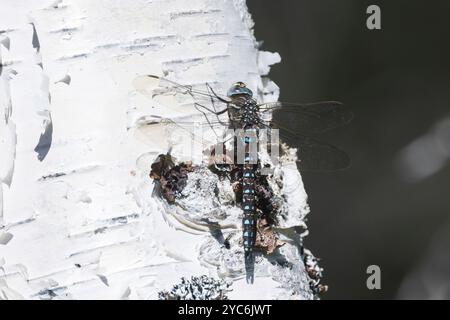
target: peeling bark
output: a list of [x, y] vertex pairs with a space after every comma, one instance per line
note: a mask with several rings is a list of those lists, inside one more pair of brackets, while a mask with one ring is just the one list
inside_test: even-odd
[[[182, 277], [209, 273], [234, 281], [229, 298], [313, 298], [303, 265], [299, 264], [291, 271], [275, 272], [268, 263], [253, 287], [244, 287], [240, 266], [227, 265], [226, 256], [229, 252], [210, 234], [210, 225], [191, 223], [181, 215], [172, 214], [152, 196], [153, 184], [149, 178], [150, 166], [156, 155], [168, 152], [171, 133], [156, 131], [153, 135], [150, 128], [139, 121], [155, 114], [161, 117], [190, 116], [177, 110], [173, 104], [158, 104], [143, 97], [132, 86], [133, 79], [142, 74], [160, 74], [185, 84], [199, 85], [208, 81], [217, 92], [223, 92], [235, 81], [244, 81], [265, 101], [278, 99], [278, 87], [266, 78], [272, 64], [280, 61], [279, 55], [259, 51], [252, 31], [253, 23], [243, 0], [145, 1], [52, 1], [41, 0], [15, 1], [2, 1], [0, 16], [0, 225], [1, 238], [0, 258], [4, 272], [0, 276], [0, 298], [53, 299], [156, 299], [160, 291], [169, 288]], [[301, 178], [294, 165], [283, 169], [286, 196], [290, 204], [281, 220], [282, 227], [299, 226], [309, 211]], [[301, 261], [295, 246], [279, 248], [288, 259]], [[227, 234], [232, 249], [239, 253], [238, 237], [234, 238]], [[174, 144], [173, 154], [179, 155], [182, 146]], [[233, 222], [227, 228], [236, 231], [240, 228]], [[274, 249], [280, 243], [272, 241], [268, 248]], [[279, 284], [289, 282], [290, 287]]]

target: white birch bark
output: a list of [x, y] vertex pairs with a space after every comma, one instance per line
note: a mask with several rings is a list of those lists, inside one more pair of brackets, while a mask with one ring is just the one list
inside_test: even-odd
[[[253, 24], [243, 0], [153, 0], [116, 1], [66, 0], [7, 0], [0, 3], [0, 57], [1, 61], [0, 92], [0, 298], [139, 299], [156, 298], [158, 291], [169, 288], [183, 276], [207, 274], [233, 281], [231, 298], [271, 299], [276, 298], [312, 298], [301, 260], [294, 263], [296, 267], [280, 277], [280, 270], [267, 268], [257, 276], [254, 285], [247, 285], [241, 275], [232, 275], [217, 251], [219, 265], [209, 265], [200, 259], [202, 243], [210, 237], [207, 233], [193, 234], [171, 224], [158, 201], [151, 197], [153, 186], [147, 172], [135, 164], [140, 156], [149, 152], [164, 153], [165, 136], [155, 136], [153, 140], [143, 140], [134, 120], [140, 115], [168, 111], [148, 108], [148, 101], [135, 92], [131, 82], [136, 76], [144, 74], [163, 74], [181, 83], [190, 84], [209, 82], [223, 92], [234, 81], [245, 81], [263, 99], [278, 99], [278, 88], [266, 78], [272, 64], [280, 61], [278, 54], [259, 51], [252, 30]], [[301, 178], [295, 168], [285, 168], [288, 218], [284, 222], [285, 228], [302, 224], [308, 208]], [[293, 251], [285, 247], [293, 260], [300, 260]], [[293, 287], [288, 284], [294, 277], [297, 281]]]

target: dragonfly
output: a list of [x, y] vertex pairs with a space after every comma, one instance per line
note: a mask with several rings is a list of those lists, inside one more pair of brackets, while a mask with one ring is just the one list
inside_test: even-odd
[[[247, 273], [251, 273], [251, 267], [254, 263], [254, 250], [257, 228], [258, 214], [256, 204], [258, 195], [256, 191], [257, 178], [260, 174], [261, 164], [251, 151], [255, 149], [254, 137], [263, 129], [277, 129], [281, 140], [291, 147], [297, 148], [297, 166], [300, 171], [332, 171], [347, 168], [350, 164], [350, 160], [347, 154], [338, 148], [327, 143], [316, 140], [315, 136], [349, 123], [353, 117], [352, 112], [340, 102], [334, 101], [326, 101], [311, 103], [296, 103], [278, 102], [260, 103], [254, 98], [253, 93], [244, 82], [236, 82], [229, 89], [226, 94], [217, 94], [209, 83], [205, 83], [202, 87], [191, 85], [184, 85], [156, 75], [142, 75], [134, 79], [133, 84], [138, 92], [152, 99], [161, 96], [177, 97], [173, 106], [176, 110], [167, 110], [163, 105], [161, 109], [167, 116], [143, 116], [140, 122], [141, 127], [150, 126], [159, 123], [174, 125], [189, 132], [190, 136], [195, 137], [193, 127], [200, 125], [208, 128], [218, 137], [222, 136], [216, 130], [239, 129], [242, 134], [238, 137], [233, 137], [233, 144], [242, 150], [243, 161], [238, 162], [239, 186], [242, 193], [241, 204], [243, 212], [242, 219], [242, 236], [246, 269]], [[170, 114], [174, 113], [186, 115], [171, 119]], [[253, 282], [252, 276], [247, 278], [247, 282]], [[194, 125], [193, 117], [197, 117]], [[260, 149], [257, 142], [256, 150]], [[232, 160], [236, 160], [235, 154]]]

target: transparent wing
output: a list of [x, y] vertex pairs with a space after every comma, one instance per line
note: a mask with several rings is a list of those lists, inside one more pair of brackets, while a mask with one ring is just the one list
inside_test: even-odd
[[135, 135], [138, 140], [157, 150], [158, 154], [172, 149], [172, 154], [179, 161], [191, 161], [194, 163], [201, 163], [209, 155], [208, 150], [212, 150], [216, 145], [226, 143], [232, 139], [231, 133], [227, 131], [227, 127], [220, 122], [214, 122], [196, 121], [191, 117], [168, 119], [154, 116], [153, 120], [147, 119], [146, 123], [142, 122], [135, 128]]
[[344, 169], [349, 167], [351, 162], [349, 156], [343, 151], [329, 144], [305, 136], [300, 138], [297, 136], [295, 141], [289, 145], [295, 147], [299, 150], [297, 151], [299, 160], [297, 161], [300, 171], [332, 171]]
[[[199, 159], [202, 155], [202, 151], [225, 139], [224, 132], [229, 123], [226, 111], [228, 102], [225, 97], [216, 94], [209, 84], [203, 84], [205, 90], [201, 90], [189, 85], [183, 85], [155, 75], [143, 75], [135, 78], [132, 83], [137, 92], [151, 99], [151, 107], [157, 106], [159, 108], [158, 115], [143, 114], [136, 122], [137, 126], [136, 133], [141, 141], [159, 150], [173, 148], [173, 153], [182, 161]], [[146, 103], [144, 100], [144, 109]]]
[[288, 103], [280, 102], [261, 104], [260, 109], [262, 113], [268, 112], [272, 112], [272, 123], [277, 126], [286, 128], [295, 133], [310, 135], [319, 134], [346, 124], [352, 120], [353, 116], [352, 112], [340, 102], [332, 101], [325, 101], [316, 103], [304, 104]]
[[159, 127], [171, 133], [176, 132], [195, 140], [208, 142], [212, 143], [220, 139], [227, 128], [222, 121], [206, 121], [198, 116], [196, 120], [191, 117], [182, 117], [169, 119], [153, 115], [151, 120], [149, 117], [145, 122], [141, 122], [139, 126], [142, 130]]
[[[133, 85], [137, 91], [144, 95], [152, 98], [157, 95], [162, 95], [166, 94], [179, 95], [185, 97], [190, 97], [197, 103], [202, 104], [207, 103], [212, 104], [212, 108], [208, 111], [214, 112], [221, 111], [214, 108], [216, 105], [223, 109], [229, 101], [227, 97], [217, 94], [209, 84], [207, 83], [200, 85], [192, 86], [194, 85], [183, 85], [168, 79], [154, 75], [143, 75], [136, 77], [133, 81]], [[203, 87], [203, 90], [196, 87]], [[209, 109], [207, 105], [205, 107]]]
[[279, 136], [281, 141], [285, 143], [290, 147], [297, 148], [298, 166], [300, 171], [332, 171], [344, 169], [350, 166], [350, 159], [346, 153], [338, 148], [324, 142], [322, 142], [306, 135], [297, 132], [288, 126], [276, 124], [276, 126], [270, 122], [261, 121], [260, 125], [268, 129], [279, 129]]
[[[174, 155], [182, 161], [190, 160], [195, 162], [202, 157], [209, 154], [208, 151], [219, 143], [226, 143], [233, 140], [234, 136], [226, 133], [226, 129], [219, 123], [211, 124], [201, 124], [189, 121], [174, 121], [171, 119], [160, 119], [160, 121], [146, 124], [138, 130], [145, 133], [148, 140], [155, 136], [155, 131], [164, 128], [166, 137], [168, 135], [166, 150], [174, 148]], [[281, 127], [279, 132], [281, 140], [290, 146], [298, 149], [298, 166], [301, 171], [333, 171], [347, 168], [350, 164], [350, 159], [345, 152], [329, 144], [317, 140], [310, 137], [293, 132]], [[212, 129], [216, 130], [216, 134], [212, 133]]]
[[140, 155], [138, 157], [136, 160], [136, 168], [141, 171], [148, 173], [151, 167], [152, 163], [154, 163], [160, 153], [156, 151], [152, 151], [154, 152], [147, 152]]
[[281, 127], [279, 133], [281, 139], [291, 147], [297, 148], [298, 166], [300, 171], [332, 171], [344, 169], [349, 167], [351, 162], [349, 156], [343, 151], [327, 143], [319, 141], [313, 138], [287, 130], [286, 128]]
[[[152, 98], [158, 95], [170, 94], [192, 99], [191, 105], [194, 104], [199, 112], [200, 118], [193, 119], [192, 116], [168, 119], [162, 117], [152, 116], [143, 120], [138, 129], [141, 135], [153, 141], [150, 145], [157, 145], [162, 142], [155, 130], [163, 129], [168, 137], [166, 149], [174, 148], [174, 155], [181, 155], [181, 161], [187, 156], [195, 157], [202, 154], [203, 150], [220, 142], [226, 142], [229, 137], [224, 133], [229, 124], [226, 117], [219, 118], [219, 114], [225, 116], [228, 99], [216, 94], [208, 85], [206, 90], [200, 90], [192, 86], [182, 85], [167, 79], [152, 75], [138, 76], [132, 83], [137, 91]], [[316, 140], [307, 136], [309, 134], [318, 134], [335, 128], [350, 122], [353, 116], [351, 112], [339, 102], [329, 101], [308, 104], [286, 103], [280, 102], [263, 104], [259, 106], [262, 114], [269, 112], [272, 113], [272, 122], [261, 121], [262, 126], [279, 128], [281, 138], [290, 146], [298, 148], [300, 170], [318, 170], [325, 171], [342, 169], [350, 166], [350, 160], [346, 153], [331, 145]], [[185, 147], [183, 152], [177, 151], [177, 147]], [[196, 151], [192, 154], [194, 148], [189, 145], [197, 145]]]

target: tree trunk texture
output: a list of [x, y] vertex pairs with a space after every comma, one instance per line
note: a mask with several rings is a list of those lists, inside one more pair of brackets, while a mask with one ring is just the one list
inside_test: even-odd
[[[209, 83], [219, 92], [224, 92], [235, 81], [245, 81], [262, 102], [278, 99], [278, 87], [267, 78], [271, 65], [280, 61], [279, 54], [259, 51], [252, 29], [253, 25], [244, 0], [144, 0], [122, 1], [60, 0], [56, 1], [38, 0], [18, 1], [6, 0], [0, 6], [0, 299], [156, 299], [159, 291], [169, 289], [183, 277], [206, 275], [231, 282], [229, 298], [271, 299], [280, 298], [310, 299], [314, 297], [298, 246], [302, 235], [297, 235], [280, 248], [280, 254], [288, 262], [285, 266], [275, 257], [258, 260], [255, 283], [251, 286], [245, 282], [241, 249], [237, 243], [229, 252], [215, 243], [211, 233], [200, 226], [189, 225], [152, 195], [154, 184], [148, 176], [151, 164], [145, 156], [167, 152], [167, 132], [147, 136], [138, 119], [149, 115], [178, 116], [176, 108], [153, 107], [151, 102], [133, 88], [133, 79], [144, 74], [162, 75], [183, 84]], [[304, 224], [303, 220], [309, 209], [302, 181], [294, 163], [280, 168], [284, 186], [280, 192], [286, 200], [285, 215], [279, 227], [288, 231]], [[232, 228], [239, 230], [237, 219]]]

